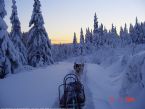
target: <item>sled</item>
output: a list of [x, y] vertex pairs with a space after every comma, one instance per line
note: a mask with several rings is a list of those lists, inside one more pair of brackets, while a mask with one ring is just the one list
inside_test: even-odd
[[78, 78], [75, 74], [69, 74], [67, 75], [66, 75], [64, 79], [63, 84], [59, 86], [59, 102], [60, 108], [70, 108], [77, 109], [81, 109], [81, 107], [83, 107], [85, 103], [85, 97], [84, 88], [82, 84], [80, 82]]

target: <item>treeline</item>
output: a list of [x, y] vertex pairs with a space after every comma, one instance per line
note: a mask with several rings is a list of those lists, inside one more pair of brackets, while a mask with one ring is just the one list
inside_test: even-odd
[[[122, 27], [120, 27], [120, 33], [118, 34], [115, 26], [112, 23], [112, 28], [109, 30], [108, 31], [102, 23], [99, 26], [98, 19], [96, 14], [95, 12], [94, 21], [94, 26], [93, 30], [88, 28], [86, 28], [86, 31], [84, 35], [83, 31], [81, 27], [80, 36], [79, 42], [77, 42], [77, 37], [75, 32], [72, 43], [73, 44], [65, 44], [55, 45], [53, 52], [55, 58], [53, 59], [56, 61], [66, 59], [69, 57], [84, 55], [92, 53], [103, 47], [109, 47], [114, 48], [121, 47], [125, 47], [129, 45], [131, 46], [135, 46], [137, 44], [145, 44], [145, 22], [143, 22], [139, 23], [137, 18], [136, 17], [135, 25], [131, 24], [130, 23], [129, 29], [125, 23], [124, 28]], [[58, 53], [61, 52], [61, 54]]]

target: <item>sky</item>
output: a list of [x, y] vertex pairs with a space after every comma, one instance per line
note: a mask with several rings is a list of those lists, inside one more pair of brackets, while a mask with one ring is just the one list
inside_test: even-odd
[[[83, 28], [85, 34], [85, 32], [86, 28], [90, 27], [90, 29], [93, 29], [93, 23], [94, 15], [95, 11], [98, 17], [99, 24], [102, 23], [108, 30], [109, 28], [110, 30], [112, 22], [116, 26], [118, 31], [119, 31], [121, 24], [123, 27], [125, 23], [127, 23], [128, 27], [130, 23], [134, 24], [136, 16], [137, 16], [139, 21], [141, 22], [145, 21], [145, 0], [40, 0], [41, 2], [42, 8], [41, 6], [42, 14], [44, 19], [45, 25], [44, 25], [46, 29], [50, 39], [52, 40], [52, 43], [68, 43], [72, 42], [73, 38], [74, 32], [76, 32], [78, 41], [79, 41], [80, 29]], [[33, 9], [33, 6], [34, 0], [16, 0], [17, 4], [18, 11], [18, 15], [21, 22], [21, 25], [22, 31], [26, 32], [30, 29], [29, 25], [29, 21], [30, 21]], [[5, 18], [5, 20], [8, 26], [8, 31], [11, 31], [11, 27], [10, 20], [12, 0], [5, 0], [6, 9], [7, 11], [7, 15]]]

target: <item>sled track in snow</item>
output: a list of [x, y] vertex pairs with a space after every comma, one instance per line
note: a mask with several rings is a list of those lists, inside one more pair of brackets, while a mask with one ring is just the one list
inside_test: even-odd
[[84, 86], [86, 99], [85, 106], [84, 105], [83, 109], [95, 109], [94, 102], [93, 101], [92, 94], [87, 84], [88, 80], [87, 76], [86, 75], [87, 72], [88, 74], [87, 69], [87, 65], [85, 65], [84, 71], [82, 76], [81, 79], [82, 83]]
[[[88, 80], [87, 76], [86, 75], [87, 71], [86, 67], [87, 68], [85, 64], [83, 75], [81, 75], [80, 80], [84, 86], [85, 96], [86, 97], [85, 106], [82, 107], [82, 109], [90, 109], [88, 108], [92, 109], [95, 109], [94, 102], [93, 104], [92, 94], [87, 84]], [[52, 107], [53, 108], [59, 108], [59, 98], [56, 98], [56, 99]], [[73, 71], [70, 71], [71, 74]]]

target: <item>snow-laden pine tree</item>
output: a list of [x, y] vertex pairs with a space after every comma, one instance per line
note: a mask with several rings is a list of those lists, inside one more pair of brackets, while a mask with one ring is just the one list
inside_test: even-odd
[[145, 37], [144, 28], [144, 24], [143, 23], [139, 23], [137, 18], [136, 17], [136, 21], [135, 25], [132, 30], [131, 36], [133, 43], [137, 44], [141, 44], [145, 43]]
[[15, 48], [12, 42], [9, 37], [7, 30], [7, 26], [4, 20], [3, 20], [7, 13], [6, 13], [4, 0], [0, 0], [0, 65], [4, 70], [4, 72], [0, 72], [0, 78], [2, 78], [8, 73], [15, 73], [15, 70], [22, 64], [19, 61], [19, 57], [18, 53]]
[[25, 46], [22, 40], [22, 36], [20, 22], [18, 17], [17, 10], [16, 1], [14, 0], [12, 0], [13, 5], [12, 6], [12, 13], [10, 18], [12, 25], [12, 29], [10, 34], [10, 38], [12, 41], [16, 49], [19, 53], [20, 60], [22, 64], [26, 65], [27, 63], [27, 51]]
[[104, 46], [108, 46], [109, 39], [108, 34], [108, 32], [106, 28], [104, 27], [103, 33], [104, 35], [103, 34], [104, 38]]
[[92, 33], [91, 33], [89, 28], [87, 29], [86, 29], [85, 42], [85, 49], [87, 50], [84, 50], [88, 53], [90, 53], [92, 46], [91, 39], [92, 41]]
[[86, 29], [85, 40], [85, 51], [88, 52], [89, 39], [89, 35], [87, 27]]
[[98, 45], [98, 39], [99, 35], [98, 32], [99, 34], [99, 30], [98, 27], [99, 29], [98, 23], [98, 19], [96, 14], [95, 12], [94, 20], [94, 24], [93, 37], [93, 44], [96, 48]]
[[74, 46], [75, 45], [77, 44], [77, 40], [76, 33], [74, 33], [73, 42]]
[[114, 27], [113, 23], [112, 26], [110, 33], [109, 31], [109, 45], [114, 48], [115, 47], [116, 47], [119, 42], [119, 38], [117, 32], [116, 27]]
[[126, 36], [124, 35], [124, 31], [122, 25], [120, 28], [120, 35], [121, 43], [121, 47], [124, 47], [124, 43]]
[[98, 45], [101, 46], [104, 44], [104, 40], [103, 29], [103, 24], [101, 22], [101, 26], [100, 24], [98, 33], [99, 34], [98, 39]]
[[93, 32], [91, 28], [90, 35], [90, 43], [93, 44]]
[[140, 28], [140, 36], [139, 40], [140, 38], [140, 43], [143, 44], [145, 43], [145, 36], [143, 28], [144, 30], [143, 25], [143, 23], [141, 21]]
[[139, 43], [140, 30], [140, 26], [139, 28], [140, 24], [138, 23], [138, 19], [136, 17], [136, 22], [134, 28], [135, 32], [134, 30], [135, 34], [134, 32], [133, 42], [137, 44]]
[[141, 23], [142, 34], [142, 38], [141, 43], [145, 44], [145, 22], [143, 23]]
[[130, 24], [129, 30], [129, 34], [131, 38], [131, 43], [134, 43], [135, 42], [134, 38], [135, 36], [135, 32], [134, 28], [132, 24]]
[[139, 31], [138, 36], [138, 44], [143, 44], [144, 42], [144, 37], [143, 24], [142, 23], [138, 23], [139, 25], [137, 26], [139, 26], [137, 30]]
[[28, 32], [23, 32], [22, 35], [22, 40], [26, 48], [28, 36]]
[[89, 28], [86, 28], [85, 40], [85, 44], [86, 44], [90, 43], [90, 39], [89, 32]]
[[128, 32], [127, 25], [125, 23], [124, 30], [121, 26], [120, 30], [120, 34], [121, 42], [122, 47], [123, 47], [131, 43], [131, 39]]
[[136, 22], [134, 28], [133, 26], [133, 30], [131, 27], [131, 31], [132, 30], [130, 34], [131, 34], [132, 42], [136, 44], [138, 44], [142, 43], [143, 37], [143, 31], [141, 27], [141, 25], [138, 21], [137, 16], [136, 18]]
[[51, 50], [51, 45], [50, 41], [48, 37], [48, 35], [44, 27], [44, 22], [42, 14], [41, 9], [40, 10], [41, 5], [39, 0], [34, 0], [33, 11], [30, 22], [29, 23], [30, 28], [33, 24], [33, 26], [30, 30], [28, 34], [27, 46], [28, 50], [28, 61], [30, 65], [35, 67], [37, 66], [41, 66], [46, 65], [53, 64], [53, 62]]
[[73, 55], [76, 56], [78, 55], [78, 47], [77, 40], [76, 33], [74, 33], [73, 42]]
[[81, 29], [80, 36], [80, 43], [79, 48], [80, 46], [80, 55], [82, 55], [86, 52], [84, 51], [85, 45], [85, 41], [83, 31], [82, 27]]

